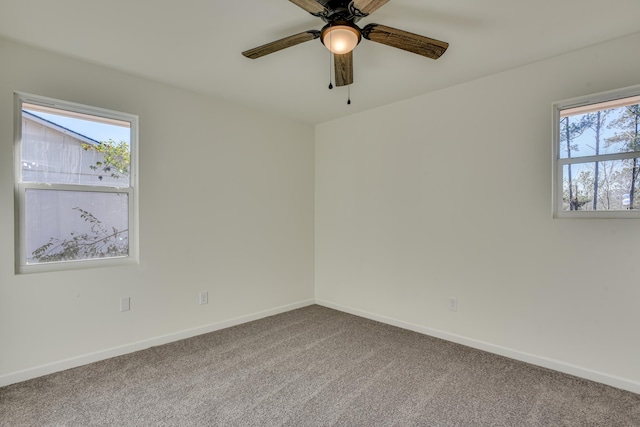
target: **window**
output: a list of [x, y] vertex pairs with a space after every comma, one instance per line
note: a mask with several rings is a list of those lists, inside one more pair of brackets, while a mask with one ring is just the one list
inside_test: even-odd
[[554, 185], [554, 216], [580, 218], [640, 218], [640, 130], [640, 86], [560, 102], [554, 104]]
[[113, 265], [137, 261], [137, 196], [136, 192], [137, 182], [137, 116], [26, 94], [16, 93], [15, 98], [15, 188], [17, 213], [16, 218], [16, 271], [22, 273]]

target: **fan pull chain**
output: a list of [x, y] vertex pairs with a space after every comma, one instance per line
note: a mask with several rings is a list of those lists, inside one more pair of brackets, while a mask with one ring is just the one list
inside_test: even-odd
[[331, 62], [332, 56], [332, 54], [329, 50], [329, 68], [330, 84], [329, 82], [328, 88], [329, 90], [333, 89], [332, 78], [332, 66]]
[[[329, 70], [330, 82], [328, 88], [329, 90], [333, 89], [332, 78], [332, 56], [333, 56], [331, 51], [329, 49]], [[329, 43], [331, 46], [331, 33], [329, 33]]]
[[350, 105], [351, 104], [350, 93], [350, 86], [352, 85], [349, 85], [347, 86], [348, 90], [348, 96], [347, 105]]

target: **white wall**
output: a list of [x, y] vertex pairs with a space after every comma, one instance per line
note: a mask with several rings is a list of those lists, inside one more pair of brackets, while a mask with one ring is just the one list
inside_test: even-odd
[[[313, 297], [314, 169], [313, 128], [149, 81], [0, 39], [0, 268], [0, 385], [70, 366], [311, 303]], [[14, 275], [13, 130], [13, 91], [25, 92], [140, 115], [140, 265], [124, 267], [23, 275]], [[131, 312], [119, 313], [119, 299], [124, 296], [131, 296]], [[197, 305], [199, 290], [209, 291], [209, 305]]]
[[[551, 219], [551, 103], [558, 100], [639, 84], [640, 57], [632, 55], [640, 44], [639, 34], [317, 126], [316, 134], [316, 299], [323, 304], [393, 323], [640, 392], [640, 265], [639, 258], [640, 226], [637, 220], [584, 220]], [[458, 312], [448, 311], [448, 297], [458, 297]]]

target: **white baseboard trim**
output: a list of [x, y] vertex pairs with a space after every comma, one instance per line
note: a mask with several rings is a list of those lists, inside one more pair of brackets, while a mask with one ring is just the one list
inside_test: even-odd
[[418, 325], [392, 318], [337, 304], [316, 298], [315, 304], [376, 321], [460, 344], [506, 357], [553, 370], [600, 383], [635, 393], [640, 395], [640, 383], [631, 380], [584, 368], [568, 363], [504, 347], [439, 330]]
[[24, 381], [49, 374], [73, 368], [114, 357], [119, 356], [157, 346], [234, 326], [289, 311], [311, 305], [315, 303], [313, 299], [309, 299], [238, 317], [190, 329], [164, 335], [124, 345], [50, 363], [0, 376], [0, 387]]

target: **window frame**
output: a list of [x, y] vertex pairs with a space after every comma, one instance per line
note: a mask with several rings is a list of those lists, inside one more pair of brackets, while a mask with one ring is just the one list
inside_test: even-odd
[[554, 102], [552, 106], [553, 121], [552, 132], [552, 218], [594, 218], [627, 219], [640, 218], [640, 209], [634, 210], [606, 210], [586, 211], [582, 210], [566, 211], [562, 209], [563, 203], [563, 167], [568, 164], [575, 164], [588, 163], [635, 158], [640, 158], [640, 151], [604, 154], [567, 158], [561, 158], [560, 137], [561, 110], [576, 108], [634, 97], [640, 96], [640, 85], [618, 89]]
[[[14, 178], [15, 270], [16, 274], [83, 269], [90, 268], [129, 265], [139, 263], [138, 202], [138, 116], [131, 114], [20, 92], [14, 92]], [[62, 110], [129, 122], [130, 126], [130, 142], [129, 187], [98, 186], [89, 184], [57, 184], [22, 181], [22, 109], [23, 103], [33, 104]], [[36, 189], [106, 193], [126, 193], [128, 197], [128, 256], [77, 260], [72, 260], [32, 264], [27, 264], [26, 221], [26, 192], [30, 189]]]

